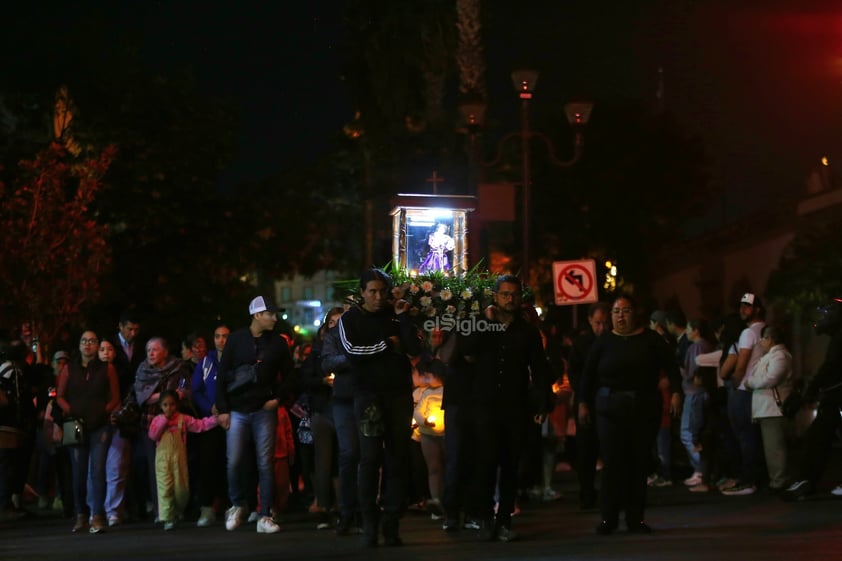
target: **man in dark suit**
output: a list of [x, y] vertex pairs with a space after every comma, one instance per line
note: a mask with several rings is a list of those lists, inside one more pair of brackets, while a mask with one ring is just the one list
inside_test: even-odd
[[[568, 365], [568, 376], [575, 393], [575, 401], [573, 411], [578, 411], [581, 400], [580, 380], [584, 371], [590, 349], [596, 339], [611, 328], [610, 321], [610, 305], [604, 302], [591, 303], [588, 312], [588, 325], [575, 337], [570, 351]], [[579, 485], [580, 509], [590, 509], [596, 507], [597, 493], [595, 484], [596, 474], [596, 466], [599, 456], [599, 444], [595, 426], [580, 422], [575, 414], [576, 430], [576, 466]]]
[[[128, 494], [130, 504], [126, 505], [127, 486], [134, 442], [116, 430], [109, 448], [106, 463], [106, 472], [107, 484], [105, 506], [109, 527], [119, 525], [126, 514], [126, 510], [129, 506], [137, 518], [144, 514], [143, 504], [148, 501], [137, 495], [137, 492], [148, 488], [143, 479], [131, 482]], [[109, 339], [115, 350], [114, 364], [118, 377], [121, 399], [125, 398], [129, 390], [133, 385], [136, 371], [145, 358], [145, 345], [139, 338], [141, 324], [134, 312], [124, 311], [120, 316], [117, 333]], [[142, 478], [147, 472], [143, 469], [138, 469], [133, 472]]]
[[126, 371], [129, 375], [127, 380], [120, 379], [120, 386], [123, 397], [131, 385], [138, 367], [143, 361], [145, 357], [145, 350], [143, 342], [139, 338], [141, 326], [136, 314], [130, 311], [124, 311], [120, 317], [118, 325], [118, 333], [109, 339], [115, 347], [116, 354], [114, 362], [121, 377]]

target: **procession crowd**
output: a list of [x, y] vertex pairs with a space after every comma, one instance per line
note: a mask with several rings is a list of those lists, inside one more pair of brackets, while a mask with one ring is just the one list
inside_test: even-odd
[[[142, 338], [140, 316], [128, 311], [118, 319], [115, 334], [81, 328], [64, 348], [36, 340], [29, 324], [0, 341], [0, 520], [22, 525], [33, 510], [54, 509], [72, 520], [72, 531], [95, 534], [125, 524], [152, 520], [168, 532], [188, 523], [204, 527], [223, 523], [229, 532], [253, 522], [258, 533], [278, 533], [285, 512], [309, 511], [316, 529], [361, 535], [364, 545], [401, 545], [400, 519], [408, 507], [423, 509], [446, 531], [475, 530], [481, 540], [511, 541], [519, 538], [511, 519], [525, 501], [557, 501], [552, 474], [569, 462], [577, 473], [581, 509], [599, 508], [596, 532], [603, 535], [617, 531], [622, 514], [628, 532], [651, 533], [644, 514], [649, 489], [684, 484], [689, 492], [741, 497], [764, 489], [794, 500], [816, 491], [840, 423], [842, 371], [842, 299], [826, 305], [816, 331], [832, 337], [824, 362], [804, 388], [794, 379], [786, 329], [764, 322], [764, 308], [757, 294], [744, 293], [735, 312], [710, 323], [675, 310], [643, 312], [634, 298], [625, 295], [589, 307], [587, 325], [566, 331], [541, 320], [524, 300], [520, 280], [510, 275], [498, 277], [481, 332], [421, 331], [387, 273], [374, 269], [363, 272], [355, 303], [329, 310], [313, 340], [305, 344], [275, 330], [278, 310], [269, 297], [257, 296], [249, 304], [246, 326], [214, 325], [210, 336], [192, 332], [180, 344], [180, 355], [161, 337]], [[799, 459], [792, 458], [792, 415], [803, 402], [819, 402]]]

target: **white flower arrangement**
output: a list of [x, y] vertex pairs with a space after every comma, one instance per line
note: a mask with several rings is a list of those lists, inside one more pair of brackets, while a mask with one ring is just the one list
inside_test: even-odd
[[[487, 306], [493, 304], [493, 289], [499, 275], [475, 268], [462, 275], [451, 275], [444, 272], [430, 272], [418, 274], [388, 266], [384, 269], [393, 279], [392, 298], [403, 299], [409, 303], [409, 313], [420, 325], [432, 318], [447, 316], [460, 319], [465, 319], [482, 314]], [[343, 285], [354, 291], [353, 297], [358, 300], [359, 296], [357, 290], [358, 282], [349, 281]]]

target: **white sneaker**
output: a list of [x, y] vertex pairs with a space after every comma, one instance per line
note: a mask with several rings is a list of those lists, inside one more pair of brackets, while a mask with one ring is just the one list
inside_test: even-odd
[[562, 494], [549, 487], [548, 487], [543, 490], [542, 498], [543, 502], [552, 502], [560, 499]]
[[830, 494], [837, 497], [842, 497], [842, 484], [840, 484], [830, 491]]
[[756, 491], [756, 486], [749, 484], [739, 484], [739, 482], [736, 486], [726, 489], [724, 489], [720, 492], [724, 495], [729, 496], [742, 496], [754, 494]]
[[257, 522], [257, 533], [276, 533], [280, 531], [280, 527], [278, 525], [271, 517], [267, 516], [262, 516]]
[[690, 477], [684, 480], [684, 485], [690, 487], [698, 485], [703, 483], [703, 474], [699, 472], [694, 472]]
[[206, 527], [211, 525], [215, 520], [215, 514], [212, 507], [201, 507], [200, 512], [200, 516], [197, 522], [197, 527]]
[[258, 521], [260, 517], [258, 513], [256, 511], [252, 511], [254, 512], [251, 512], [247, 520], [248, 523], [254, 523]]
[[242, 508], [240, 507], [233, 506], [226, 511], [226, 529], [229, 531], [233, 531], [239, 526], [241, 522]]

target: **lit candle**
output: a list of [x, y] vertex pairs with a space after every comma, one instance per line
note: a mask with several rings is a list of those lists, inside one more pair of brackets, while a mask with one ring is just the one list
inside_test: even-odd
[[429, 415], [426, 420], [428, 424], [434, 424], [436, 420], [436, 417], [433, 415]]

